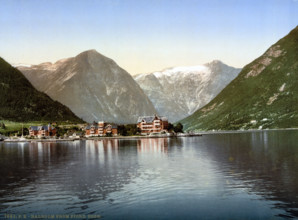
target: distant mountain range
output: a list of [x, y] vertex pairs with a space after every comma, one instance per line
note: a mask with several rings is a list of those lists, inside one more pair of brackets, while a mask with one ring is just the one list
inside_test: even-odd
[[261, 56], [243, 68], [238, 77], [233, 80], [224, 90], [205, 106], [197, 111], [192, 115], [181, 121], [187, 130], [227, 130], [250, 129], [285, 128], [298, 127], [298, 25], [297, 27], [271, 47]]
[[195, 111], [207, 104], [210, 101], [228, 84], [238, 75], [241, 69], [234, 68], [226, 65], [220, 61], [214, 61], [200, 66], [178, 67], [172, 68], [157, 72], [146, 74], [141, 74], [133, 77], [151, 101], [160, 115], [167, 116], [171, 122], [175, 122], [184, 118], [190, 115]]
[[[228, 130], [278, 128], [298, 127], [298, 89], [297, 85], [298, 59], [298, 26], [294, 30], [267, 50], [263, 55], [246, 66], [242, 70], [228, 66], [219, 61], [214, 61], [201, 66], [187, 67], [176, 67], [157, 72], [146, 74], [141, 74], [133, 77], [120, 67], [112, 60], [93, 50], [86, 51], [74, 57], [60, 60], [55, 63], [43, 63], [39, 65], [18, 65], [20, 72], [1, 59], [0, 102], [0, 119], [19, 120], [45, 119], [58, 120], [79, 120], [69, 109], [73, 111], [77, 116], [88, 122], [103, 120], [118, 123], [136, 123], [138, 116], [157, 114], [168, 117], [170, 122], [181, 121], [187, 130]], [[48, 97], [43, 92], [50, 96], [55, 102]], [[35, 90], [32, 85], [39, 91]]]
[[43, 93], [36, 90], [31, 84], [23, 75], [19, 70], [13, 67], [4, 60], [5, 59], [0, 58], [0, 120], [23, 121], [58, 121], [81, 122], [83, 121], [73, 114], [70, 109], [56, 101], [53, 101], [50, 97]]
[[70, 108], [75, 114], [84, 120], [90, 122], [103, 120], [118, 123], [136, 123], [138, 116], [145, 115], [152, 115], [157, 113], [153, 105], [140, 87], [134, 80], [131, 75], [121, 68], [112, 60], [102, 55], [93, 49], [82, 53], [74, 57], [60, 60], [55, 63], [43, 63], [39, 65], [25, 66], [18, 66], [19, 69], [26, 77], [38, 90], [46, 93], [53, 99], [58, 101]]

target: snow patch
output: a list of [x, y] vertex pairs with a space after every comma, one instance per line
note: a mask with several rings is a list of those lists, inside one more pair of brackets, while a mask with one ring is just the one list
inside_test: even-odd
[[18, 67], [30, 67], [33, 65], [29, 64], [12, 64], [12, 66], [17, 68]]
[[265, 66], [268, 66], [271, 62], [272, 59], [267, 57], [264, 58], [259, 62]]
[[286, 84], [285, 82], [279, 89], [280, 92], [283, 92]]
[[253, 66], [251, 71], [249, 71], [245, 77], [245, 78], [252, 77], [259, 75], [265, 68], [265, 66], [258, 67], [258, 64], [257, 64]]
[[276, 93], [271, 97], [270, 97], [267, 103], [267, 105], [271, 105], [277, 98], [279, 94], [277, 93]]
[[[154, 72], [153, 75], [158, 78], [165, 76], [171, 77], [176, 75], [181, 76], [185, 76], [191, 74], [202, 74], [207, 73], [205, 74], [210, 74], [211, 71], [210, 70], [208, 67], [201, 65], [197, 66], [186, 66], [176, 67], [159, 72]], [[140, 78], [140, 76], [139, 75], [136, 79]]]
[[199, 72], [208, 71], [208, 67], [201, 65], [197, 65], [199, 66], [186, 66], [176, 67], [172, 69], [173, 71], [178, 72]]
[[214, 104], [207, 108], [203, 108], [201, 111], [205, 113], [206, 112], [208, 112], [212, 110], [216, 107], [217, 103], [214, 103]]
[[245, 77], [245, 78], [257, 76], [258, 75], [271, 63], [272, 59], [268, 57], [263, 57], [263, 58], [259, 60], [256, 64], [251, 67], [251, 71], [249, 71]]
[[257, 124], [257, 120], [251, 120], [250, 123], [254, 125]]
[[268, 50], [266, 54], [269, 56], [274, 57], [275, 57], [275, 58], [280, 56], [282, 54], [283, 50], [278, 49], [280, 48], [280, 45], [275, 45], [277, 46], [272, 47]]

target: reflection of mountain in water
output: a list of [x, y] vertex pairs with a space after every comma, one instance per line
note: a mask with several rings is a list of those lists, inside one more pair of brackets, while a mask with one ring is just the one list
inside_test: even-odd
[[236, 185], [239, 187], [247, 188], [250, 192], [255, 193], [270, 201], [274, 201], [274, 207], [284, 209], [289, 213], [289, 217], [293, 216], [298, 217], [298, 178], [297, 174], [298, 166], [298, 149], [297, 147], [298, 131], [264, 131], [262, 132], [257, 132], [238, 134], [205, 135], [204, 140], [207, 144], [200, 145], [200, 149], [204, 148], [210, 158], [214, 160], [218, 165], [231, 179], [228, 183], [233, 189], [233, 181], [240, 180], [243, 182], [243, 186]]
[[[178, 217], [185, 219], [195, 218], [200, 219], [210, 215], [217, 219], [221, 218], [226, 219], [252, 219], [279, 216], [297, 217], [298, 197], [298, 177], [297, 172], [298, 164], [297, 131], [263, 131], [249, 133], [205, 135], [201, 137], [122, 140], [93, 140], [77, 142], [16, 144], [17, 143], [0, 143], [0, 213], [78, 213], [96, 213], [108, 218], [153, 217], [157, 216]], [[169, 214], [164, 216], [165, 211], [170, 210]], [[243, 211], [238, 207], [246, 207]]]
[[[28, 213], [27, 207], [35, 206], [34, 213], [47, 213], [50, 211], [47, 206], [54, 208], [52, 212], [57, 213], [66, 211], [73, 212], [87, 209], [88, 205], [97, 201], [106, 199], [108, 194], [119, 190], [137, 176], [138, 164], [132, 155], [128, 161], [126, 155], [128, 148], [130, 154], [137, 154], [136, 145], [126, 146], [125, 149], [119, 148], [119, 144], [118, 140], [105, 140], [101, 141], [93, 141], [66, 143], [42, 143], [20, 144], [9, 146], [0, 145], [1, 168], [0, 170], [1, 180], [0, 202], [7, 205], [0, 206], [0, 210], [4, 209], [9, 207], [9, 211], [13, 208], [15, 213], [19, 209], [20, 212]], [[28, 198], [32, 198], [32, 204], [28, 203]], [[25, 199], [20, 199], [15, 203], [15, 198], [27, 198]], [[65, 208], [65, 204], [70, 206]]]

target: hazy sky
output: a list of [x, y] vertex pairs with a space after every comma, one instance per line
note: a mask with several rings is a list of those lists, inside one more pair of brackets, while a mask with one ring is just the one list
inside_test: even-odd
[[18, 63], [35, 64], [48, 61], [54, 62], [62, 58], [71, 57], [89, 49], [95, 49], [104, 55], [113, 59], [123, 68], [132, 74], [150, 72], [174, 66], [203, 64], [216, 59], [220, 60], [231, 66], [242, 67], [261, 55], [267, 48], [281, 38], [298, 25], [298, 0], [0, 0], [0, 56], [12, 64]]

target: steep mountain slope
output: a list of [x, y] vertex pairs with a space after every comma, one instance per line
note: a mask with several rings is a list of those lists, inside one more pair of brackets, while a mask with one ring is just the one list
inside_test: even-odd
[[94, 50], [90, 50], [82, 53], [72, 58], [60, 60], [55, 63], [45, 63], [28, 67], [18, 67], [34, 86], [40, 91], [44, 92], [54, 99], [66, 105], [76, 114], [80, 117], [89, 122], [102, 120], [119, 123], [136, 123], [138, 116], [155, 114], [156, 110], [150, 101], [138, 85], [128, 73], [117, 65], [114, 61], [100, 54]]
[[61, 121], [82, 122], [79, 118], [72, 113], [67, 107], [59, 103], [54, 101], [49, 97], [45, 94], [36, 90], [31, 84], [23, 75], [20, 71], [13, 67], [0, 57], [0, 120], [23, 121]]
[[212, 101], [189, 117], [181, 121], [188, 130], [206, 130], [219, 129], [223, 130], [267, 128], [283, 128], [298, 127], [298, 31], [298, 25], [295, 29], [268, 49], [263, 55], [244, 67], [239, 76], [235, 79], [217, 96]]
[[158, 72], [146, 74], [141, 74], [134, 77], [137, 82], [154, 105], [160, 115], [167, 116], [171, 122], [175, 122], [190, 115], [195, 111], [209, 102], [213, 98], [229, 83], [237, 76], [240, 70], [226, 65], [219, 61], [214, 61], [212, 62], [201, 66], [183, 67], [177, 67]]

